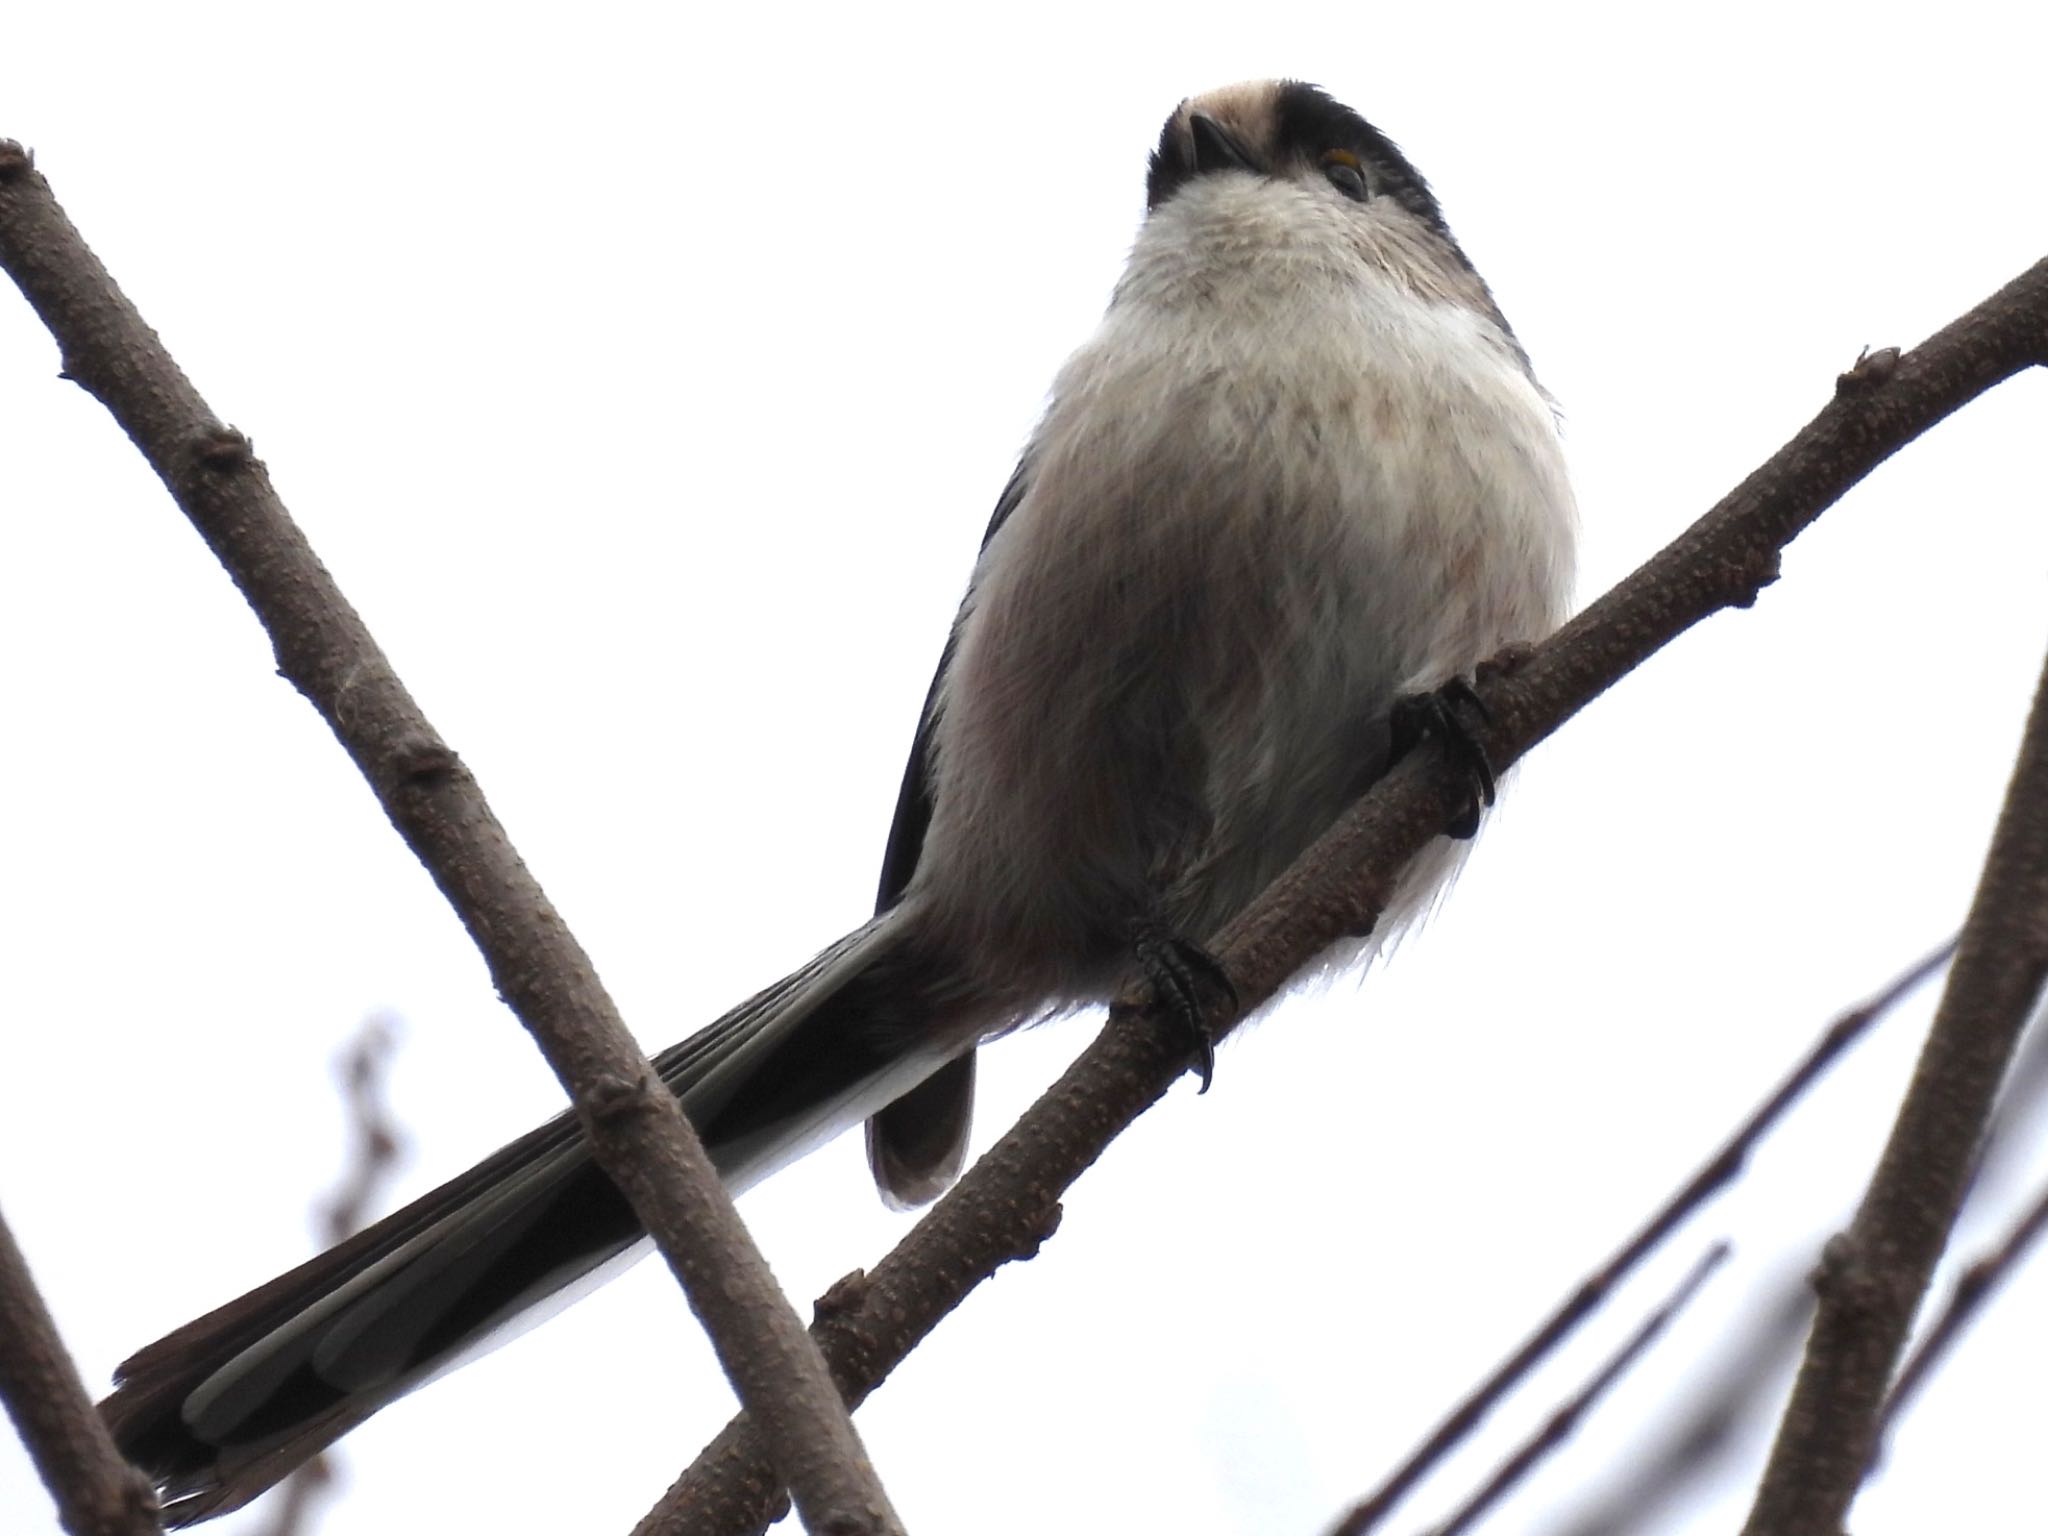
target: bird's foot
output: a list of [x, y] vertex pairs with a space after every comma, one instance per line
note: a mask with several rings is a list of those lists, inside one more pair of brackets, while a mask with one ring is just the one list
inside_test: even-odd
[[1477, 831], [1482, 811], [1496, 801], [1497, 777], [1485, 750], [1461, 710], [1474, 712], [1481, 721], [1491, 718], [1469, 679], [1455, 678], [1433, 691], [1408, 696], [1396, 702], [1391, 714], [1388, 766], [1392, 767], [1425, 738], [1437, 738], [1452, 761], [1465, 775], [1470, 787], [1470, 802], [1445, 829], [1446, 835], [1463, 840], [1471, 838]]
[[1235, 986], [1216, 959], [1198, 944], [1147, 925], [1133, 933], [1133, 951], [1157, 998], [1173, 1015], [1189, 1036], [1193, 1068], [1200, 1078], [1200, 1091], [1206, 1094], [1214, 1077], [1215, 1037], [1206, 1021], [1208, 999], [1220, 999], [1234, 1015], [1240, 1002]]

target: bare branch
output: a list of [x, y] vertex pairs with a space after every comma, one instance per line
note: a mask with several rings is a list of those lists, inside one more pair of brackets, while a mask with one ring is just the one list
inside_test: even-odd
[[1827, 1244], [1815, 1282], [1820, 1299], [1805, 1358], [1745, 1530], [1745, 1536], [1836, 1536], [1868, 1466], [1892, 1370], [1961, 1203], [2004, 1074], [2048, 972], [2048, 667], [2043, 670], [2014, 772], [1941, 1004], [1888, 1142], [1850, 1229]]
[[1578, 1287], [1535, 1333], [1452, 1411], [1371, 1495], [1354, 1507], [1332, 1531], [1330, 1536], [1366, 1536], [1504, 1397], [1605, 1301], [1612, 1289], [1688, 1217], [1740, 1173], [1755, 1145], [1820, 1076], [1854, 1043], [1908, 993], [1947, 962], [1955, 947], [1952, 939], [1921, 960], [1865, 1004], [1838, 1017], [1766, 1099], [1683, 1186], [1670, 1197], [1628, 1241]]
[[1640, 1325], [1590, 1380], [1549, 1418], [1539, 1432], [1518, 1448], [1471, 1498], [1429, 1536], [1459, 1536], [1473, 1526], [1543, 1458], [1567, 1441], [1584, 1415], [1643, 1354], [1730, 1253], [1730, 1247], [1724, 1242], [1716, 1244], [1699, 1260], [1671, 1296]]
[[[349, 1148], [341, 1183], [318, 1207], [320, 1240], [329, 1246], [340, 1243], [367, 1225], [379, 1201], [380, 1189], [396, 1169], [403, 1144], [402, 1132], [392, 1114], [386, 1092], [390, 1063], [397, 1046], [397, 1030], [391, 1019], [375, 1014], [366, 1019], [335, 1064], [347, 1111]], [[307, 1527], [315, 1501], [334, 1483], [335, 1452], [329, 1448], [295, 1469], [278, 1487], [260, 1536], [294, 1536]]]
[[[1504, 675], [1498, 670], [1477, 684], [1491, 719], [1476, 732], [1494, 765], [1504, 768], [1660, 647], [1722, 607], [1746, 605], [1775, 576], [1780, 550], [1840, 496], [1907, 442], [2006, 378], [2048, 357], [2048, 261], [2041, 262], [1905, 356], [1887, 350], [1859, 360], [1816, 419], [1677, 540]], [[1188, 1065], [1180, 1023], [1128, 997], [1112, 1008], [1109, 1026], [1060, 1080], [869, 1275], [844, 1282], [822, 1304], [818, 1332], [850, 1401], [863, 1399], [925, 1334], [1000, 1264], [1032, 1252], [1056, 1224], [1059, 1195]], [[1209, 947], [1249, 1011], [1339, 937], [1369, 931], [1406, 861], [1463, 809], [1465, 779], [1435, 751], [1417, 751], [1385, 777]], [[758, 1530], [773, 1511], [776, 1491], [744, 1418], [729, 1424], [637, 1527], [642, 1536]]]
[[1885, 1440], [1924, 1384], [2000, 1285], [2023, 1263], [2034, 1243], [2048, 1227], [2048, 1190], [2044, 1190], [1992, 1250], [1968, 1265], [1958, 1276], [1946, 1306], [1907, 1359], [1885, 1401], [1878, 1423], [1876, 1446], [1871, 1457], [1873, 1467], [1881, 1459]]
[[259, 1527], [256, 1536], [297, 1536], [308, 1527], [316, 1503], [333, 1485], [335, 1478], [336, 1453], [329, 1448], [297, 1467], [272, 1490], [273, 1497], [269, 1500], [265, 1523]]
[[75, 1536], [154, 1536], [161, 1531], [154, 1492], [147, 1479], [121, 1457], [100, 1418], [4, 1219], [0, 1219], [0, 1396], [57, 1507], [64, 1530]]
[[510, 843], [466, 766], [433, 730], [277, 498], [246, 437], [217, 419], [72, 226], [19, 145], [0, 142], [0, 259], [58, 342], [68, 374], [104, 404], [136, 444], [247, 598], [272, 640], [280, 670], [318, 709], [477, 942], [500, 994], [529, 1029], [570, 1097], [595, 1156], [654, 1237], [703, 1323], [742, 1402], [761, 1417], [776, 1462], [813, 1530], [892, 1532], [899, 1526], [815, 1348], [737, 1216], [697, 1138], [633, 1041], [585, 954]]
[[1743, 1310], [1749, 1325], [1717, 1340], [1718, 1353], [1691, 1373], [1693, 1390], [1664, 1410], [1653, 1434], [1619, 1454], [1606, 1490], [1589, 1498], [1575, 1490], [1576, 1509], [1553, 1527], [1562, 1536], [1621, 1536], [1661, 1529], [1659, 1518], [1744, 1446], [1743, 1427], [1761, 1423], [1762, 1415], [1778, 1402], [1812, 1315], [1812, 1296], [1802, 1268], [1797, 1273], [1778, 1276]]
[[380, 1015], [366, 1019], [335, 1064], [347, 1111], [350, 1148], [341, 1184], [320, 1206], [321, 1239], [326, 1246], [340, 1243], [367, 1225], [379, 1202], [380, 1190], [397, 1167], [404, 1144], [403, 1132], [392, 1114], [387, 1093], [390, 1063], [398, 1044], [397, 1031], [391, 1019]]
[[2041, 1143], [2043, 1110], [2048, 1108], [2048, 1020], [2039, 1004], [2000, 1089], [1999, 1101], [1973, 1174], [1972, 1186], [2025, 1179], [2033, 1150]]

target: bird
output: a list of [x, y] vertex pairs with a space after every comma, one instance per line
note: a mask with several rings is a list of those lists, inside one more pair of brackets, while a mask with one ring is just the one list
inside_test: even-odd
[[[1299, 80], [1259, 80], [1187, 98], [1169, 116], [1146, 166], [1144, 215], [1100, 326], [1064, 366], [998, 500], [914, 735], [884, 853], [875, 915], [794, 972], [653, 1059], [731, 1190], [743, 1190], [829, 1138], [864, 1122], [870, 1170], [886, 1201], [907, 1208], [935, 1198], [957, 1176], [968, 1141], [977, 1049], [1020, 1025], [1107, 1001], [1151, 957], [1188, 957], [1308, 847], [1405, 747], [1409, 704], [1444, 699], [1488, 659], [1542, 639], [1563, 621], [1570, 595], [1576, 520], [1555, 407], [1424, 179], [1391, 139], [1325, 91]], [[646, 1249], [644, 1232], [565, 1114], [329, 1251], [142, 1349], [120, 1367], [102, 1413], [124, 1453], [156, 1481], [169, 1524], [187, 1525], [238, 1508], [376, 1411], [488, 1347], [536, 1308], [585, 1291]], [[1374, 936], [1339, 943], [1317, 967], [1349, 966], [1427, 907], [1463, 858], [1456, 825], [1417, 856]]]

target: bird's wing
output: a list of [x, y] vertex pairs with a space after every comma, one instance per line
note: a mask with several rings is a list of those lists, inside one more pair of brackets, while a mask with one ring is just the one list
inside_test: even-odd
[[[930, 775], [936, 709], [941, 687], [954, 655], [959, 623], [958, 618], [949, 634], [922, 709], [903, 778], [885, 850], [877, 896], [877, 913], [894, 906], [906, 889], [918, 863], [932, 815], [933, 802]], [[1020, 460], [1001, 494], [981, 544], [983, 552], [1022, 501], [1028, 487], [1028, 460]]]
[[[971, 1050], [952, 1061], [868, 1119], [866, 1131], [867, 1156], [878, 1188], [890, 1205], [905, 1208], [926, 1203], [953, 1181], [963, 1160], [970, 1128], [975, 1076], [975, 1053]], [[932, 816], [931, 758], [939, 694], [956, 649], [958, 619], [948, 637], [919, 718], [887, 842], [877, 892], [877, 913], [884, 912], [900, 900], [915, 871]], [[1019, 461], [999, 498], [981, 546], [984, 551], [1025, 496], [1029, 481], [1028, 458]]]

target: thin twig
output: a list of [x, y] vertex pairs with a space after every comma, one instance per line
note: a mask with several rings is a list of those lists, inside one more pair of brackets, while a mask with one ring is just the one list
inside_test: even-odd
[[1537, 1463], [1567, 1441], [1590, 1408], [1651, 1345], [1731, 1252], [1728, 1244], [1722, 1241], [1707, 1251], [1663, 1305], [1653, 1312], [1579, 1391], [1558, 1408], [1537, 1433], [1516, 1450], [1475, 1493], [1429, 1536], [1461, 1536], [1489, 1512]]
[[1993, 1249], [1961, 1270], [1945, 1306], [1908, 1358], [1891, 1389], [1880, 1414], [1873, 1464], [1880, 1458], [1886, 1439], [1933, 1371], [1938, 1368], [1982, 1306], [2024, 1261], [2034, 1243], [2048, 1227], [2048, 1190], [2044, 1190]]
[[319, 1212], [322, 1244], [333, 1247], [368, 1225], [385, 1184], [396, 1169], [404, 1149], [404, 1133], [392, 1112], [387, 1091], [391, 1064], [399, 1039], [393, 1021], [378, 1014], [366, 1019], [334, 1064], [347, 1113], [349, 1150], [341, 1183], [321, 1204]]
[[1812, 1294], [1802, 1271], [1778, 1277], [1741, 1310], [1748, 1325], [1717, 1337], [1717, 1353], [1688, 1372], [1690, 1390], [1658, 1411], [1653, 1433], [1618, 1453], [1604, 1473], [1605, 1490], [1589, 1494], [1584, 1484], [1572, 1490], [1571, 1503], [1578, 1507], [1552, 1527], [1557, 1536], [1628, 1536], [1666, 1529], [1665, 1516], [1707, 1478], [1721, 1470], [1746, 1442], [1743, 1429], [1761, 1427], [1763, 1415], [1779, 1401], [1811, 1316]]
[[2025, 1169], [2042, 1137], [2041, 1116], [2048, 1104], [2048, 1015], [2038, 1003], [2000, 1091], [1998, 1103], [1972, 1176], [1972, 1187], [2025, 1176]]
[[[1814, 421], [1688, 531], [1505, 675], [1483, 678], [1477, 688], [1491, 718], [1475, 730], [1492, 763], [1504, 768], [1657, 649], [1722, 607], [1747, 604], [1774, 576], [1782, 547], [1878, 464], [1939, 421], [2048, 353], [2048, 262], [2044, 260], [1906, 355], [1886, 350], [1861, 358]], [[1184, 1025], [1127, 997], [1083, 1056], [874, 1270], [836, 1289], [817, 1329], [850, 1400], [863, 1399], [925, 1334], [1000, 1264], [1031, 1252], [1056, 1223], [1059, 1195], [1188, 1065]], [[1407, 860], [1464, 808], [1467, 781], [1436, 750], [1412, 752], [1210, 946], [1246, 1010], [1260, 1005], [1298, 969], [1341, 937], [1369, 931]], [[776, 1490], [744, 1419], [730, 1423], [640, 1523], [639, 1536], [702, 1536], [759, 1529], [775, 1509]]]
[[1841, 1531], [1876, 1444], [1877, 1418], [1908, 1330], [1953, 1225], [2007, 1066], [2048, 973], [2048, 665], [2044, 665], [2007, 795], [1939, 1008], [1887, 1144], [1850, 1229], [1827, 1244], [1815, 1281], [1819, 1302], [1805, 1357], [1746, 1526], [1744, 1536], [1832, 1536]]
[[1917, 963], [1869, 1001], [1837, 1018], [1759, 1107], [1753, 1111], [1710, 1158], [1601, 1268], [1585, 1279], [1546, 1321], [1438, 1424], [1408, 1458], [1334, 1527], [1329, 1536], [1366, 1536], [1525, 1377], [1599, 1307], [1616, 1286], [1682, 1222], [1739, 1174], [1760, 1139], [1826, 1070], [1879, 1019], [1948, 960], [1954, 949], [1953, 938]]
[[582, 950], [512, 846], [468, 769], [434, 731], [283, 507], [245, 436], [219, 421], [82, 240], [19, 145], [0, 143], [0, 259], [58, 342], [67, 374], [107, 406], [242, 590], [272, 639], [280, 670], [318, 709], [473, 936], [502, 997], [529, 1029], [572, 1100], [595, 1156], [653, 1236], [706, 1328], [738, 1396], [765, 1426], [775, 1463], [813, 1530], [886, 1533], [900, 1528], [812, 1341], [777, 1287], [676, 1102], [655, 1078]]
[[149, 1481], [120, 1455], [100, 1418], [7, 1224], [0, 1218], [0, 1397], [57, 1507], [63, 1528], [73, 1536], [158, 1536], [157, 1501]]
[[[377, 1014], [366, 1019], [334, 1064], [346, 1108], [349, 1147], [342, 1179], [337, 1189], [319, 1204], [318, 1228], [323, 1246], [337, 1245], [366, 1226], [378, 1204], [381, 1190], [398, 1166], [404, 1144], [402, 1131], [392, 1113], [386, 1091], [391, 1061], [399, 1040], [394, 1022]], [[270, 1514], [260, 1536], [295, 1536], [308, 1526], [315, 1503], [334, 1484], [336, 1452], [329, 1448], [293, 1470], [267, 1502]]]

